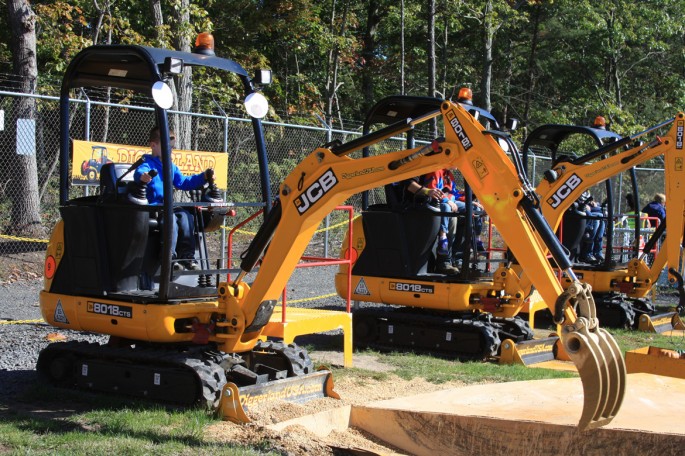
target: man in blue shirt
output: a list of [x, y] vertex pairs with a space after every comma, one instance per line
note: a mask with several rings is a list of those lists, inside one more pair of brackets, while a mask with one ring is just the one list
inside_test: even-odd
[[[177, 271], [185, 269], [198, 270], [199, 266], [194, 260], [195, 251], [194, 224], [194, 217], [192, 213], [182, 208], [177, 208], [174, 212], [175, 220], [171, 244], [173, 267]], [[144, 162], [136, 169], [134, 177], [135, 181], [147, 184], [147, 198], [150, 205], [162, 205], [164, 198], [160, 132], [158, 127], [154, 127], [150, 132], [149, 140], [152, 153], [143, 156]], [[208, 174], [213, 174], [213, 170], [209, 169], [201, 173], [191, 176], [184, 175], [176, 165], [172, 163], [173, 187], [182, 190], [191, 190], [198, 189], [206, 183]], [[169, 133], [170, 145], [173, 149], [175, 142], [175, 134], [171, 131]], [[148, 173], [154, 169], [158, 174], [152, 178]]]
[[[663, 193], [657, 193], [654, 197], [653, 201], [646, 205], [641, 211], [645, 213], [651, 218], [658, 218], [660, 222], [664, 222], [666, 215], [665, 206], [666, 198]], [[649, 220], [651, 227], [657, 227], [657, 221], [653, 219]]]

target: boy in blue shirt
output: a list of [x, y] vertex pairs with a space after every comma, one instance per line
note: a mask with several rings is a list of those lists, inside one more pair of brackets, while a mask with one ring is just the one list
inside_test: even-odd
[[[176, 271], [185, 269], [196, 270], [200, 269], [199, 265], [194, 261], [195, 249], [195, 239], [193, 235], [194, 223], [194, 217], [192, 213], [182, 208], [177, 208], [174, 212], [175, 220], [171, 244], [173, 267]], [[150, 132], [149, 141], [152, 153], [143, 156], [144, 162], [136, 169], [134, 177], [135, 181], [147, 184], [147, 197], [149, 205], [162, 205], [164, 198], [160, 132], [158, 127], [154, 127]], [[176, 165], [172, 163], [173, 187], [182, 190], [193, 190], [202, 187], [207, 181], [208, 173], [213, 173], [213, 169], [209, 169], [201, 173], [191, 176], [184, 175]], [[175, 134], [171, 131], [169, 133], [170, 145], [173, 149], [175, 143]], [[158, 174], [152, 178], [148, 173], [154, 169]]]

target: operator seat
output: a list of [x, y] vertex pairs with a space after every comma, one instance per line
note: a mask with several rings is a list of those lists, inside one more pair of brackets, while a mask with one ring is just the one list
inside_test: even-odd
[[561, 240], [562, 244], [569, 252], [569, 259], [574, 262], [578, 259], [580, 244], [587, 225], [587, 221], [585, 217], [585, 213], [578, 209], [578, 203], [574, 203], [565, 213], [562, 220], [561, 231]]
[[153, 212], [137, 206], [149, 204], [144, 194], [136, 190], [132, 165], [128, 163], [109, 163], [102, 166], [100, 177], [100, 192], [99, 203], [102, 212], [103, 226], [106, 234], [105, 241], [108, 253], [110, 274], [114, 275], [114, 291], [124, 291], [138, 288], [138, 279], [141, 272], [149, 267], [147, 258], [151, 255], [156, 255], [150, 247], [159, 245], [158, 234], [159, 223]]
[[406, 204], [402, 201], [403, 186], [399, 183], [384, 186], [387, 204], [372, 205], [363, 214], [362, 220], [366, 246], [354, 266], [352, 274], [385, 277], [401, 277], [410, 278], [414, 276], [427, 274], [429, 264], [433, 259], [433, 249], [440, 225], [440, 217], [423, 207]]

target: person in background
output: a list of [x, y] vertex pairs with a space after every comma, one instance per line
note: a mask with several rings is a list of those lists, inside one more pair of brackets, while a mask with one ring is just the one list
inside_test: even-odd
[[[187, 269], [199, 271], [200, 267], [194, 259], [195, 252], [194, 217], [192, 213], [182, 208], [177, 208], [174, 212], [175, 220], [171, 244], [173, 268], [177, 271]], [[150, 205], [162, 205], [164, 200], [163, 177], [161, 156], [162, 150], [159, 127], [155, 126], [151, 130], [149, 136], [149, 142], [152, 152], [143, 156], [143, 162], [136, 170], [134, 176], [135, 181], [147, 184], [146, 195]], [[192, 176], [183, 175], [178, 167], [172, 163], [173, 186], [181, 190], [193, 190], [202, 187], [213, 174], [213, 168]], [[175, 143], [175, 134], [171, 130], [169, 134], [170, 145], [173, 149]], [[153, 170], [157, 172], [154, 177], [149, 174]]]
[[604, 210], [591, 196], [585, 200], [583, 210], [587, 217], [587, 221], [580, 247], [579, 262], [592, 264], [604, 262], [604, 258], [602, 254], [602, 240], [604, 235], [605, 227]]
[[647, 214], [648, 217], [652, 218], [648, 220], [652, 228], [655, 228], [657, 226], [657, 222], [654, 218], [658, 218], [660, 223], [664, 223], [666, 215], [665, 206], [666, 199], [665, 194], [661, 193], [657, 193], [654, 197], [653, 201], [646, 205], [642, 210], [642, 212]]
[[[448, 170], [443, 169], [409, 180], [405, 188], [408, 193], [412, 195], [415, 202], [423, 204], [432, 209], [447, 213], [457, 213], [460, 209], [449, 191], [442, 191], [451, 189], [453, 178]], [[437, 242], [435, 272], [442, 274], [458, 274], [460, 270], [452, 265], [450, 252], [457, 228], [457, 217], [442, 216]]]

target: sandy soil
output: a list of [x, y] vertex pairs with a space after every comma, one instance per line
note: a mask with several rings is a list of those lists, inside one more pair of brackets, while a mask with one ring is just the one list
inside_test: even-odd
[[[246, 425], [239, 425], [229, 422], [217, 423], [206, 429], [205, 437], [211, 441], [238, 443], [255, 445], [267, 443], [275, 450], [291, 455], [332, 455], [355, 454], [384, 455], [403, 454], [401, 450], [390, 446], [359, 429], [350, 428], [343, 432], [334, 431], [325, 438], [319, 437], [302, 426], [290, 426], [280, 433], [267, 429], [268, 425], [346, 405], [362, 405], [375, 401], [412, 395], [418, 392], [426, 392], [463, 386], [463, 383], [454, 382], [437, 385], [429, 383], [422, 379], [404, 380], [389, 372], [391, 367], [380, 363], [375, 357], [367, 355], [354, 355], [354, 367], [376, 371], [388, 371], [388, 377], [381, 381], [368, 378], [361, 379], [357, 377], [346, 376], [335, 381], [335, 391], [341, 396], [340, 400], [329, 398], [315, 400], [303, 405], [284, 402], [264, 404], [251, 408], [248, 413], [253, 422]], [[330, 358], [334, 354], [326, 352], [323, 356], [312, 353], [314, 360], [319, 360], [322, 356]]]

